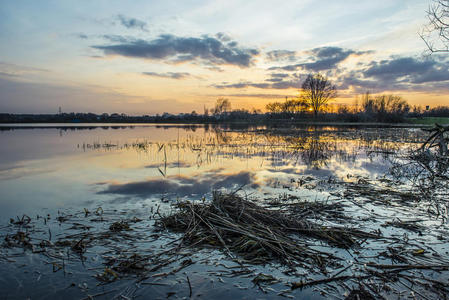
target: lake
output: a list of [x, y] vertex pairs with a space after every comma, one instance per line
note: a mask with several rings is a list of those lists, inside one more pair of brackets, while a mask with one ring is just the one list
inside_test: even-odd
[[[393, 176], [392, 169], [426, 138], [426, 134], [417, 128], [305, 126], [281, 127], [221, 125], [119, 124], [41, 124], [37, 126], [18, 125], [0, 126], [0, 199], [1, 233], [4, 244], [1, 251], [0, 286], [6, 299], [40, 298], [81, 298], [128, 299], [201, 297], [214, 299], [296, 297], [317, 298], [345, 298], [354, 289], [367, 291], [372, 295], [390, 298], [400, 297], [443, 295], [447, 290], [437, 288], [438, 283], [447, 283], [447, 269], [437, 269], [435, 265], [448, 266], [447, 211], [441, 208], [441, 214], [428, 213], [434, 208], [430, 202], [418, 201], [419, 196], [408, 181]], [[279, 261], [244, 265], [245, 272], [232, 272], [242, 267], [219, 247], [186, 248], [174, 258], [162, 256], [162, 251], [180, 239], [180, 233], [156, 229], [157, 219], [177, 211], [173, 204], [189, 201], [200, 203], [211, 202], [214, 191], [237, 194], [256, 203], [280, 209], [282, 203], [318, 203], [338, 206], [344, 217], [329, 211], [321, 215], [319, 209], [303, 216], [323, 228], [334, 226], [359, 229], [378, 237], [358, 239], [356, 248], [344, 249], [308, 237], [304, 245], [314, 250], [332, 252], [340, 261], [313, 272], [306, 267], [287, 272]], [[167, 260], [167, 264], [152, 268], [142, 266], [145, 272], [120, 273], [112, 266], [121, 258], [149, 253]], [[290, 290], [291, 282], [310, 281], [343, 275], [348, 277], [325, 284], [315, 284]], [[82, 243], [86, 232], [103, 238], [76, 254], [73, 240]], [[113, 236], [111, 224], [125, 222], [132, 230]], [[381, 280], [370, 272], [385, 272], [395, 270], [396, 281]], [[276, 278], [273, 282], [254, 280], [260, 274]], [[392, 264], [421, 265], [416, 269], [405, 267], [398, 271]], [[378, 279], [365, 280], [366, 273]], [[367, 264], [375, 264], [367, 272]], [[422, 284], [410, 284], [421, 279]], [[73, 241], [64, 247], [65, 240]]]

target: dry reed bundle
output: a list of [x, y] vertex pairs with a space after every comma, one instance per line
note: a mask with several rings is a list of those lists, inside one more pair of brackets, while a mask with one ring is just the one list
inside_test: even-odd
[[307, 238], [315, 238], [343, 248], [351, 247], [357, 244], [357, 238], [369, 238], [378, 236], [357, 230], [347, 229], [339, 227], [323, 227], [315, 224], [303, 218], [294, 218], [302, 213], [296, 209], [297, 213], [287, 212], [283, 209], [274, 210], [260, 206], [233, 193], [227, 194], [215, 192], [211, 202], [196, 203], [188, 202], [177, 203], [175, 212], [160, 219], [157, 224], [159, 228], [165, 228], [170, 230], [184, 233], [181, 244], [191, 246], [211, 246], [223, 248], [232, 258], [234, 252], [252, 263], [264, 263], [276, 259], [288, 265], [302, 265], [307, 262], [323, 267], [334, 257], [330, 254], [319, 251], [307, 245]]

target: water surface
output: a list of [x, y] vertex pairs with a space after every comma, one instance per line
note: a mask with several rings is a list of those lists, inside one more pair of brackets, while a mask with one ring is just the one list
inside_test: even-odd
[[[6, 227], [8, 219], [25, 214], [31, 217], [38, 216], [72, 214], [82, 219], [84, 209], [92, 212], [100, 207], [111, 214], [115, 212], [144, 219], [157, 208], [164, 212], [170, 211], [170, 203], [183, 200], [208, 201], [213, 190], [233, 191], [257, 201], [276, 201], [294, 196], [304, 201], [333, 201], [348, 191], [336, 182], [352, 184], [381, 180], [389, 176], [392, 155], [400, 153], [423, 139], [423, 132], [412, 128], [377, 128], [310, 126], [282, 128], [213, 126], [209, 125], [123, 125], [92, 124], [69, 126], [57, 124], [42, 124], [38, 127], [4, 126], [0, 128], [0, 215]], [[37, 295], [37, 298], [66, 296], [73, 297], [89, 294], [83, 283], [93, 286], [95, 282], [85, 267], [75, 264], [71, 266], [71, 275], [52, 274], [40, 259], [33, 255], [17, 258], [20, 263], [33, 266], [34, 273], [21, 269], [17, 264], [5, 264], [0, 271], [5, 276], [0, 285], [4, 288], [9, 287], [9, 294], [14, 298]], [[218, 267], [199, 265], [191, 268], [196, 272], [190, 273], [196, 289], [203, 294], [225, 299], [230, 291], [237, 297], [265, 297], [257, 288], [251, 287], [249, 279], [238, 279], [219, 286], [209, 281], [207, 274]], [[368, 202], [362, 206], [352, 204], [346, 211], [361, 219], [373, 213], [387, 218], [412, 217], [417, 211], [380, 207]], [[141, 239], [142, 250], [161, 247], [161, 241]], [[297, 295], [319, 298], [324, 294], [312, 289], [296, 291]], [[385, 219], [366, 221], [363, 226], [371, 230], [378, 229]], [[165, 298], [167, 289], [150, 286], [144, 289]], [[60, 289], [49, 292], [49, 286], [56, 277]], [[144, 233], [152, 230], [150, 222], [135, 231]], [[115, 285], [129, 288], [131, 280]], [[75, 282], [76, 290], [62, 288]], [[99, 260], [98, 254], [91, 253], [92, 262]], [[63, 227], [53, 226], [52, 230], [62, 232]], [[177, 280], [168, 280], [172, 289]], [[175, 290], [179, 295], [186, 291], [180, 288]], [[351, 200], [364, 198], [353, 194]], [[271, 273], [284, 276], [272, 268]], [[215, 260], [223, 254], [215, 252]], [[341, 255], [351, 258], [344, 250]], [[203, 259], [207, 252], [198, 254]], [[403, 233], [389, 230], [390, 234]], [[213, 286], [216, 292], [208, 291]], [[447, 251], [443, 246], [439, 251]]]

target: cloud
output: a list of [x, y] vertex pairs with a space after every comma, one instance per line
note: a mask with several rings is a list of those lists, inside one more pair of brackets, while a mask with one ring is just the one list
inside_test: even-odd
[[135, 29], [133, 28], [139, 29], [146, 32], [148, 31], [147, 28], [147, 23], [143, 21], [139, 20], [135, 18], [126, 17], [126, 16], [119, 14], [117, 17], [117, 18], [123, 26], [129, 29]]
[[372, 62], [366, 70], [364, 70], [363, 74], [365, 78], [375, 78], [384, 81], [393, 80], [397, 82], [422, 83], [444, 81], [449, 80], [449, 62], [438, 62], [434, 60], [421, 60], [410, 57], [403, 57], [401, 58], [395, 58], [388, 60], [383, 60], [379, 62]]
[[269, 61], [292, 61], [296, 60], [296, 53], [295, 51], [283, 50], [274, 50], [266, 53], [266, 59]]
[[112, 42], [122, 43], [126, 43], [131, 39], [120, 35], [106, 34], [102, 36], [100, 36], [107, 40], [111, 41]]
[[195, 195], [203, 195], [211, 191], [223, 188], [228, 189], [232, 189], [244, 185], [248, 185], [253, 188], [257, 188], [259, 184], [255, 183], [255, 178], [253, 174], [245, 171], [234, 174], [214, 174], [210, 173], [204, 174], [195, 178], [191, 177], [175, 176], [164, 179], [152, 179], [144, 181], [139, 181], [120, 184], [121, 183], [111, 183], [104, 191], [98, 192], [101, 194], [108, 194], [131, 195], [144, 198], [160, 194], [168, 193], [175, 194], [181, 197]]
[[165, 73], [147, 72], [142, 72], [142, 74], [153, 77], [167, 78], [174, 79], [185, 79], [193, 76], [189, 73], [183, 72], [169, 72]]
[[345, 49], [338, 47], [319, 47], [305, 52], [305, 54], [309, 56], [306, 58], [308, 62], [294, 64], [278, 67], [272, 67], [268, 70], [280, 70], [289, 71], [304, 70], [316, 72], [333, 69], [337, 67], [337, 65], [352, 55], [358, 55], [356, 56], [373, 53], [371, 51], [356, 51], [349, 49]]
[[340, 88], [345, 89], [351, 87], [359, 92], [365, 90], [371, 90], [376, 92], [389, 91], [411, 90], [418, 91], [428, 91], [430, 92], [444, 88], [444, 85], [449, 86], [445, 81], [449, 81], [449, 62], [444, 60], [436, 61], [438, 60], [423, 59], [411, 57], [391, 57], [388, 59], [370, 62], [359, 69], [351, 71], [340, 77]]
[[164, 60], [171, 63], [176, 63], [192, 61], [200, 61], [208, 65], [232, 65], [242, 67], [248, 67], [254, 64], [254, 59], [260, 52], [256, 49], [248, 49], [239, 47], [236, 42], [230, 41], [225, 41], [224, 37], [218, 38], [205, 35], [199, 38], [193, 37], [180, 37], [166, 34], [150, 41], [144, 40], [127, 39], [120, 41], [113, 45], [106, 45], [92, 46], [92, 48], [101, 50], [107, 55], [118, 55], [128, 57], [140, 58], [156, 60]]
[[226, 82], [219, 84], [211, 85], [214, 87], [218, 89], [225, 89], [232, 88], [239, 89], [251, 87], [255, 88], [266, 89], [280, 89], [299, 88], [300, 86], [300, 81], [298, 80], [289, 80], [285, 81], [273, 82], [268, 82], [256, 83], [245, 81], [247, 82], [231, 83], [226, 83]]
[[8, 76], [13, 77], [28, 75], [43, 73], [47, 73], [51, 71], [45, 69], [26, 66], [13, 64], [4, 62], [0, 62], [0, 75]]
[[294, 97], [290, 95], [278, 94], [271, 94], [253, 93], [247, 93], [249, 94], [242, 93], [239, 93], [235, 94], [230, 94], [222, 95], [220, 96], [227, 97], [248, 97], [253, 98], [270, 99], [277, 98]]
[[309, 52], [317, 59], [313, 62], [303, 64], [304, 68], [308, 70], [316, 71], [320, 71], [335, 68], [337, 64], [343, 61], [352, 54], [355, 54], [356, 52], [352, 50], [346, 50], [339, 47], [323, 47], [319, 48], [315, 48]]
[[19, 75], [12, 73], [0, 71], [0, 78], [1, 76], [12, 77], [18, 77]]
[[301, 74], [272, 73], [271, 73], [269, 78], [265, 79], [265, 82], [259, 82], [241, 81], [237, 83], [233, 83], [223, 82], [220, 84], [215, 84], [211, 86], [220, 89], [226, 89], [230, 88], [237, 89], [241, 89], [250, 87], [262, 89], [281, 89], [300, 88], [302, 76]]

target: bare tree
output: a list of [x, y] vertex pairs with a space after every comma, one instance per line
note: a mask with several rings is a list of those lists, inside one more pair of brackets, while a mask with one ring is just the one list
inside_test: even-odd
[[216, 103], [214, 109], [214, 114], [217, 115], [224, 113], [226, 113], [231, 110], [231, 105], [230, 101], [226, 98], [218, 98], [216, 101]]
[[311, 107], [315, 117], [316, 118], [319, 112], [329, 101], [337, 96], [336, 87], [331, 82], [328, 78], [318, 73], [319, 74], [309, 74], [305, 80], [302, 85], [302, 91], [301, 97], [308, 106]]
[[420, 36], [426, 44], [430, 54], [437, 52], [449, 52], [449, 0], [432, 0], [432, 4], [428, 8], [427, 15], [429, 22], [422, 30]]

